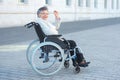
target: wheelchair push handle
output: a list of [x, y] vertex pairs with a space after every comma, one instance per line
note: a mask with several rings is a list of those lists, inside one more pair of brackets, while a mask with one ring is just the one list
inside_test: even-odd
[[33, 25], [34, 27], [36, 23], [35, 22], [31, 22], [25, 25], [24, 26], [24, 27], [29, 28], [33, 27]]

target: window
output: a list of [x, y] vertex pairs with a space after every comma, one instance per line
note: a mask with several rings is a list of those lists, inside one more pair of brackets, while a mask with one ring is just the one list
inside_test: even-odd
[[21, 4], [22, 3], [27, 3], [29, 1], [27, 0], [19, 0]]
[[90, 7], [90, 0], [86, 0], [86, 7]]
[[45, 4], [51, 5], [52, 4], [52, 0], [45, 0]]
[[98, 6], [98, 0], [94, 0], [94, 8], [97, 8]]
[[66, 4], [67, 6], [71, 6], [71, 0], [66, 0]]
[[106, 10], [107, 6], [107, 0], [104, 0], [104, 7]]
[[116, 3], [116, 8], [119, 9], [119, 0], [117, 0]]
[[114, 0], [112, 0], [111, 4], [111, 8], [114, 9]]
[[78, 0], [78, 6], [82, 7], [83, 5], [83, 0]]

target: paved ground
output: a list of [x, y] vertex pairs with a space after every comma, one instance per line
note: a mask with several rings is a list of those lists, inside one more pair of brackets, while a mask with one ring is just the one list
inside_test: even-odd
[[63, 67], [57, 74], [50, 76], [44, 76], [36, 74], [36, 72], [34, 72], [28, 63], [26, 59], [26, 49], [29, 44], [31, 41], [32, 40], [22, 42], [18, 42], [13, 44], [5, 45], [1, 45], [0, 48], [0, 80], [119, 80], [120, 78], [120, 41], [120, 24], [112, 25], [97, 28], [85, 30], [83, 31], [70, 33], [63, 35], [66, 39], [74, 39], [77, 43], [83, 50], [85, 52], [84, 55], [87, 60], [92, 62], [91, 63], [90, 66], [86, 68], [81, 68], [81, 72], [78, 74], [74, 74], [73, 72], [74, 68], [71, 64], [70, 68], [66, 69]]

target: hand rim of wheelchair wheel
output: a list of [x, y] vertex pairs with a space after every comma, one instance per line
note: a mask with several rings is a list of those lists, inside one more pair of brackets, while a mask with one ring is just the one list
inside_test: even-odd
[[[34, 70], [38, 73], [42, 75], [52, 75], [59, 71], [62, 67], [64, 63], [64, 55], [63, 57], [64, 53], [62, 49], [58, 44], [51, 42], [42, 42], [44, 43], [40, 43], [40, 45], [39, 45], [35, 48], [31, 57], [31, 65]], [[38, 71], [38, 69], [36, 69], [33, 59], [34, 59], [35, 52], [38, 51], [36, 50], [42, 46], [44, 46], [45, 45], [51, 45], [57, 47], [61, 53], [62, 59], [61, 64], [58, 68], [58, 69], [50, 73], [46, 73], [48, 74]]]

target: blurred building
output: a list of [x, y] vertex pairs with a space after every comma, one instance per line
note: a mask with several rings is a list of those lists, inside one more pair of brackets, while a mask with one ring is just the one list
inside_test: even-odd
[[37, 9], [42, 6], [48, 6], [50, 13], [50, 18], [48, 18], [52, 21], [54, 21], [54, 17], [52, 13], [53, 13], [54, 10], [58, 10], [59, 11], [63, 22], [68, 21], [86, 20], [102, 19], [105, 18], [113, 18], [120, 17], [120, 0], [0, 0], [0, 27], [4, 27], [19, 26], [23, 25], [31, 21], [34, 21], [36, 18], [37, 17], [36, 14]]

